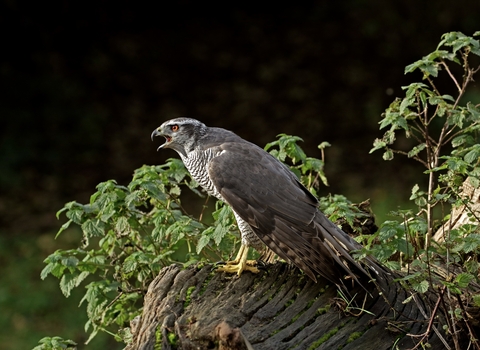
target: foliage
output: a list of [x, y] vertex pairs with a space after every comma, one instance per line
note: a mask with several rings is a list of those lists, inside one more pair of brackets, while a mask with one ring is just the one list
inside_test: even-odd
[[[403, 269], [408, 272], [400, 281], [413, 293], [424, 293], [428, 290], [440, 290], [441, 298], [447, 289], [450, 294], [465, 295], [478, 305], [480, 298], [476, 295], [468, 295], [467, 289], [476, 281], [479, 264], [476, 257], [480, 244], [480, 234], [474, 220], [479, 221], [472, 210], [472, 222], [449, 231], [444, 244], [433, 244], [432, 237], [435, 226], [434, 209], [449, 205], [470, 205], [460, 195], [461, 185], [467, 177], [475, 188], [480, 184], [478, 133], [480, 121], [479, 106], [462, 100], [468, 85], [479, 68], [472, 68], [472, 56], [480, 56], [480, 46], [478, 40], [459, 33], [449, 33], [444, 35], [438, 49], [406, 68], [405, 73], [421, 71], [425, 82], [413, 83], [404, 88], [406, 97], [396, 99], [385, 112], [380, 123], [380, 129], [388, 128], [381, 139], [375, 140], [372, 151], [384, 149], [383, 159], [391, 160], [395, 154], [405, 155], [423, 164], [428, 183], [427, 188], [417, 184], [412, 188], [411, 199], [419, 208], [418, 212], [399, 210], [393, 214], [401, 219], [385, 221], [377, 234], [364, 237], [365, 248], [359, 255], [372, 254], [392, 268]], [[202, 261], [226, 260], [239, 243], [238, 231], [230, 208], [218, 202], [210, 216], [205, 209], [197, 217], [188, 213], [181, 204], [185, 189], [203, 197], [196, 181], [192, 180], [179, 159], [170, 159], [166, 164], [159, 166], [144, 166], [136, 171], [129, 186], [120, 186], [113, 180], [100, 183], [88, 204], [69, 202], [57, 215], [64, 213], [69, 220], [60, 228], [58, 235], [74, 224], [80, 227], [83, 233], [82, 247], [76, 249], [56, 251], [45, 260], [47, 264], [41, 274], [42, 279], [51, 274], [60, 279], [60, 289], [68, 297], [73, 289], [87, 282], [84, 299], [89, 320], [85, 326], [92, 339], [100, 330], [113, 334], [119, 341], [128, 342], [129, 333], [121, 329], [141, 311], [141, 299], [151, 281], [163, 267], [176, 262], [185, 266]], [[280, 134], [277, 140], [266, 145], [265, 149], [290, 167], [313, 194], [320, 181], [328, 185], [324, 172], [324, 149], [330, 145], [323, 142], [319, 147], [323, 153], [321, 159], [307, 157], [298, 144], [300, 137]], [[343, 196], [331, 196], [320, 200], [320, 207], [334, 219], [340, 216], [349, 224], [364, 215]], [[457, 90], [454, 96], [440, 92], [433, 80], [438, 77], [440, 71], [445, 71]], [[403, 136], [415, 142], [407, 150], [394, 147], [395, 141]], [[452, 64], [457, 64], [463, 68], [463, 81], [457, 81]], [[436, 273], [436, 263], [446, 261], [447, 276]], [[448, 310], [457, 320], [466, 319], [464, 309]], [[461, 267], [461, 273], [451, 275], [454, 263]]]
[[[87, 291], [81, 302], [87, 304], [88, 321], [85, 327], [87, 331], [91, 329], [91, 338], [100, 330], [105, 330], [112, 325], [122, 326], [139, 313], [143, 294], [151, 281], [157, 275], [161, 268], [179, 260], [186, 265], [211, 257], [226, 257], [222, 249], [237, 239], [232, 235], [220, 243], [233, 224], [228, 207], [219, 205], [213, 215], [217, 219], [213, 225], [207, 226], [186, 213], [181, 204], [180, 196], [183, 188], [189, 188], [199, 195], [198, 186], [187, 174], [182, 162], [177, 159], [172, 159], [160, 166], [144, 166], [136, 171], [132, 180], [128, 187], [119, 185], [113, 180], [100, 183], [87, 205], [74, 202], [67, 203], [57, 214], [65, 213], [69, 220], [60, 229], [57, 236], [73, 224], [80, 226], [83, 233], [82, 245], [79, 249], [59, 250], [52, 254], [45, 260], [47, 264], [41, 274], [42, 279], [51, 274], [60, 279], [60, 287], [65, 296], [69, 296], [72, 289], [79, 286], [88, 276], [96, 276], [86, 287]], [[211, 239], [218, 245], [216, 249], [210, 244]]]
[[[67, 298], [73, 289], [87, 282], [86, 292], [81, 302], [86, 304], [88, 319], [84, 329], [91, 332], [89, 341], [101, 330], [114, 335], [117, 340], [127, 342], [130, 334], [121, 328], [141, 312], [143, 295], [150, 283], [163, 267], [176, 263], [186, 266], [202, 261], [227, 260], [240, 242], [238, 232], [231, 208], [217, 201], [210, 217], [204, 209], [197, 218], [191, 215], [182, 207], [182, 194], [188, 190], [199, 196], [203, 196], [198, 185], [190, 176], [180, 159], [170, 159], [162, 166], [144, 166], [136, 170], [129, 186], [123, 186], [112, 180], [100, 183], [88, 204], [69, 202], [56, 215], [65, 214], [68, 220], [60, 229], [57, 236], [68, 230], [72, 224], [81, 228], [83, 235], [81, 248], [66, 250], [58, 250], [45, 259], [46, 266], [41, 273], [42, 280], [50, 274], [60, 279], [60, 289]], [[320, 179], [326, 184], [322, 160], [308, 157], [297, 143], [301, 138], [283, 134], [277, 140], [267, 145], [266, 149], [283, 161], [290, 162], [293, 169], [312, 191]], [[348, 203], [341, 210], [348, 212]], [[325, 142], [320, 148], [327, 147]]]
[[[368, 215], [360, 210], [360, 208], [353, 203], [344, 196], [342, 195], [328, 195], [328, 196], [320, 198], [319, 203], [319, 207], [322, 212], [329, 217], [330, 221], [339, 222], [344, 221], [353, 228], [355, 229], [355, 219], [361, 219], [368, 216]], [[359, 232], [359, 230], [355, 230]]]
[[[474, 295], [470, 292], [473, 283], [478, 283], [480, 240], [479, 216], [469, 199], [462, 196], [462, 186], [470, 185], [477, 189], [480, 185], [480, 146], [479, 142], [480, 118], [480, 105], [464, 101], [464, 96], [474, 76], [479, 71], [480, 41], [458, 32], [452, 32], [443, 35], [440, 43], [435, 51], [405, 68], [405, 73], [411, 73], [419, 70], [423, 76], [423, 82], [416, 82], [404, 87], [405, 97], [395, 99], [382, 116], [379, 129], [386, 129], [382, 138], [376, 139], [371, 151], [384, 150], [383, 159], [392, 160], [395, 154], [404, 155], [419, 162], [425, 167], [426, 187], [415, 183], [412, 189], [410, 198], [418, 208], [417, 212], [400, 210], [391, 214], [401, 219], [384, 222], [375, 238], [383, 243], [381, 247], [373, 245], [372, 236], [367, 242], [366, 253], [372, 253], [392, 267], [402, 268], [409, 273], [400, 280], [413, 292], [424, 293], [428, 290], [448, 291], [447, 295], [455, 294], [462, 295], [466, 307]], [[436, 213], [444, 213], [450, 205], [457, 208], [464, 206], [470, 221], [457, 227], [449, 215], [438, 222], [435, 218]], [[438, 88], [436, 79], [445, 78], [452, 82], [454, 94], [446, 94]], [[434, 230], [443, 224], [444, 234], [439, 242], [432, 241]], [[449, 310], [458, 320], [467, 318], [462, 308], [460, 313]], [[455, 326], [449, 325], [450, 333], [455, 334]], [[400, 144], [409, 145], [409, 148], [400, 148]], [[403, 136], [402, 142], [395, 142]], [[476, 32], [473, 36], [479, 36], [480, 32]]]
[[322, 142], [318, 147], [322, 153], [321, 159], [308, 157], [297, 143], [299, 141], [303, 141], [300, 137], [283, 134], [279, 134], [277, 140], [267, 144], [265, 150], [270, 150], [270, 153], [282, 162], [291, 162], [290, 168], [299, 178], [304, 185], [316, 196], [316, 188], [319, 184], [318, 181], [321, 180], [324, 185], [328, 187], [328, 182], [323, 170], [324, 166], [324, 149], [331, 146], [328, 142]]
[[77, 344], [71, 340], [65, 340], [60, 337], [44, 337], [46, 338], [42, 338], [39, 342], [40, 345], [36, 346], [33, 350], [49, 350], [76, 349]]

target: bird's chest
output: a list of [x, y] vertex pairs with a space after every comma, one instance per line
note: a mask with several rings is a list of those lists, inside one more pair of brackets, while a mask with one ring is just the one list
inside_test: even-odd
[[209, 149], [205, 151], [195, 151], [191, 152], [186, 156], [181, 155], [182, 160], [184, 163], [187, 169], [198, 184], [207, 191], [208, 194], [222, 200], [224, 199], [222, 197], [215, 187], [210, 177], [208, 170], [208, 164], [217, 154]]

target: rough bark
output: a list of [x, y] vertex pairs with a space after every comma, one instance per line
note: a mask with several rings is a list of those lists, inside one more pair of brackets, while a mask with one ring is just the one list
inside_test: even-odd
[[454, 207], [450, 215], [450, 220], [440, 227], [434, 235], [434, 239], [438, 242], [443, 242], [450, 231], [450, 230], [458, 228], [465, 224], [473, 224], [478, 225], [478, 219], [480, 216], [480, 188], [475, 188], [471, 183], [469, 178], [467, 178], [462, 185], [462, 190], [460, 194], [460, 198], [463, 198], [468, 205], [462, 205], [458, 207]]
[[[348, 305], [352, 297], [340, 298], [335, 286], [327, 286], [326, 281], [321, 278], [317, 284], [313, 282], [296, 269], [290, 268], [284, 263], [277, 262], [258, 274], [245, 273], [240, 277], [214, 272], [212, 264], [201, 267], [192, 266], [184, 270], [174, 265], [164, 268], [150, 286], [145, 297], [143, 313], [132, 328], [134, 342], [126, 349], [257, 349], [366, 349], [411, 349], [421, 340], [432, 345], [431, 349], [444, 349], [447, 337], [441, 327], [445, 322], [439, 311], [432, 326], [428, 322], [436, 301], [432, 293], [431, 299], [417, 297], [404, 304], [409, 295], [396, 283], [391, 283], [384, 287], [383, 297], [373, 284], [369, 285], [371, 296], [358, 287], [351, 288], [350, 295], [354, 297], [354, 303]], [[428, 330], [428, 336], [424, 338], [420, 336]]]

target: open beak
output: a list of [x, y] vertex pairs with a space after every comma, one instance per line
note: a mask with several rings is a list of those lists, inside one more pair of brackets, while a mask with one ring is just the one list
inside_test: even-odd
[[161, 127], [159, 127], [152, 132], [151, 137], [151, 138], [153, 142], [153, 138], [159, 136], [163, 136], [166, 140], [166, 142], [161, 145], [157, 148], [157, 151], [165, 147], [170, 143], [172, 139], [170, 136], [166, 135], [161, 132]]

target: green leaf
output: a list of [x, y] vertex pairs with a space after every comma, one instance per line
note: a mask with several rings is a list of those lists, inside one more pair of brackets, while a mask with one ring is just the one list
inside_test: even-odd
[[72, 202], [70, 202], [76, 206], [71, 205], [66, 213], [67, 218], [70, 219], [77, 224], [81, 224], [83, 220], [83, 217], [84, 213], [83, 206], [81, 207], [77, 206], [77, 203]]
[[104, 225], [101, 221], [97, 220], [92, 220], [90, 219], [86, 221], [81, 225], [82, 229], [82, 230], [85, 234], [86, 235], [90, 237], [97, 236], [103, 236], [104, 234]]
[[469, 234], [468, 236], [464, 237], [460, 245], [455, 248], [462, 249], [465, 253], [469, 253], [476, 250], [480, 247], [480, 235], [476, 234]]
[[475, 294], [474, 296], [473, 294], [473, 300], [474, 304], [476, 307], [480, 307], [480, 296], [479, 294]]
[[67, 273], [62, 276], [60, 283], [60, 288], [65, 297], [69, 297], [72, 289], [75, 287], [75, 275], [71, 273]]
[[130, 255], [130, 256], [126, 258], [123, 264], [123, 272], [128, 274], [129, 273], [135, 271], [138, 267], [138, 262], [135, 257], [134, 255]]
[[452, 147], [454, 147], [455, 148], [465, 144], [470, 144], [474, 142], [474, 140], [472, 136], [468, 134], [462, 134], [452, 139]]
[[222, 238], [229, 232], [228, 227], [225, 227], [220, 224], [216, 226], [214, 231], [212, 235], [212, 237], [217, 245], [221, 242]]
[[73, 220], [69, 219], [71, 220], [69, 220], [61, 226], [61, 227], [57, 233], [55, 237], [55, 239], [65, 230], [68, 228], [73, 221]]
[[324, 149], [328, 147], [331, 147], [331, 144], [328, 142], [325, 141], [320, 144], [318, 146], [319, 149]]
[[411, 158], [415, 156], [419, 153], [426, 148], [426, 143], [423, 143], [416, 146], [410, 151], [408, 153], [408, 157]]
[[56, 214], [56, 217], [58, 220], [61, 214], [62, 213], [68, 210], [68, 209], [65, 205], [62, 209], [58, 210]]
[[123, 233], [130, 230], [130, 224], [128, 223], [128, 219], [124, 216], [120, 216], [117, 220], [115, 227], [116, 231], [120, 233]]
[[447, 120], [449, 124], [449, 125], [453, 125], [459, 127], [461, 130], [463, 127], [463, 125], [466, 119], [466, 113], [464, 110], [460, 110], [456, 109], [458, 110], [453, 110]]
[[399, 110], [400, 114], [403, 114], [407, 108], [414, 106], [415, 102], [415, 100], [412, 96], [412, 98], [404, 98], [401, 103], [400, 106]]
[[[197, 254], [201, 254], [200, 253], [206, 245], [207, 246], [210, 241], [210, 235], [213, 233], [214, 229], [213, 227], [210, 227], [204, 232], [202, 234], [197, 244], [196, 249]], [[208, 232], [206, 232], [207, 231], [208, 229]]]
[[428, 291], [429, 285], [429, 284], [427, 280], [424, 280], [419, 283], [412, 283], [412, 288], [416, 291], [420, 293], [424, 293]]
[[178, 196], [176, 197], [180, 196], [181, 192], [181, 190], [179, 186], [175, 185], [174, 185], [170, 188], [169, 193], [170, 194], [174, 196]]
[[469, 177], [470, 181], [470, 182], [474, 188], [479, 188], [480, 186], [480, 178], [478, 177], [471, 176]]
[[478, 144], [474, 146], [473, 146], [470, 151], [466, 154], [465, 154], [464, 158], [465, 162], [472, 164], [473, 163], [478, 163], [480, 156], [480, 145]]
[[396, 221], [394, 221], [386, 220], [381, 226], [379, 230], [379, 238], [381, 241], [385, 241], [393, 237], [398, 236], [403, 236], [404, 234], [404, 229], [405, 231], [404, 225]]
[[160, 189], [162, 188], [159, 184], [152, 182], [146, 182], [141, 184], [142, 188], [146, 189], [148, 193], [151, 197], [156, 199], [160, 201], [164, 201], [168, 199], [167, 198], [166, 194]]
[[76, 349], [76, 345], [78, 344], [71, 340], [65, 340], [59, 337], [43, 337], [38, 343], [42, 345], [39, 345], [32, 349], [35, 350], [50, 350], [71, 349]]
[[422, 197], [419, 197], [415, 199], [414, 202], [417, 206], [421, 207], [425, 207], [427, 205], [427, 201], [426, 198]]
[[65, 256], [61, 258], [61, 262], [65, 267], [74, 268], [78, 266], [79, 260], [74, 256]]
[[430, 54], [415, 62], [405, 67], [404, 74], [410, 73], [416, 70], [416, 69], [420, 69], [424, 74], [424, 78], [430, 76], [437, 77], [438, 73], [438, 68], [437, 64], [434, 60], [442, 53], [438, 52], [433, 52], [435, 53]]
[[393, 151], [391, 149], [387, 149], [384, 153], [383, 155], [383, 159], [386, 160], [392, 160], [394, 157]]
[[57, 264], [58, 263], [48, 263], [42, 270], [40, 276], [43, 281], [53, 270]]
[[469, 283], [473, 281], [475, 277], [472, 274], [468, 273], [461, 273], [456, 277], [455, 281], [457, 282], [459, 288], [467, 288], [469, 284]]
[[404, 74], [410, 73], [414, 71], [419, 68], [422, 64], [422, 61], [420, 60], [417, 61], [411, 64], [406, 66], [404, 70]]
[[379, 149], [386, 147], [386, 145], [387, 145], [385, 141], [379, 139], [375, 139], [374, 143], [373, 144], [374, 147], [369, 151], [370, 154]]
[[477, 122], [480, 121], [480, 109], [476, 106], [470, 102], [467, 103], [467, 107], [468, 113], [469, 111], [471, 115], [470, 118], [473, 122]]

